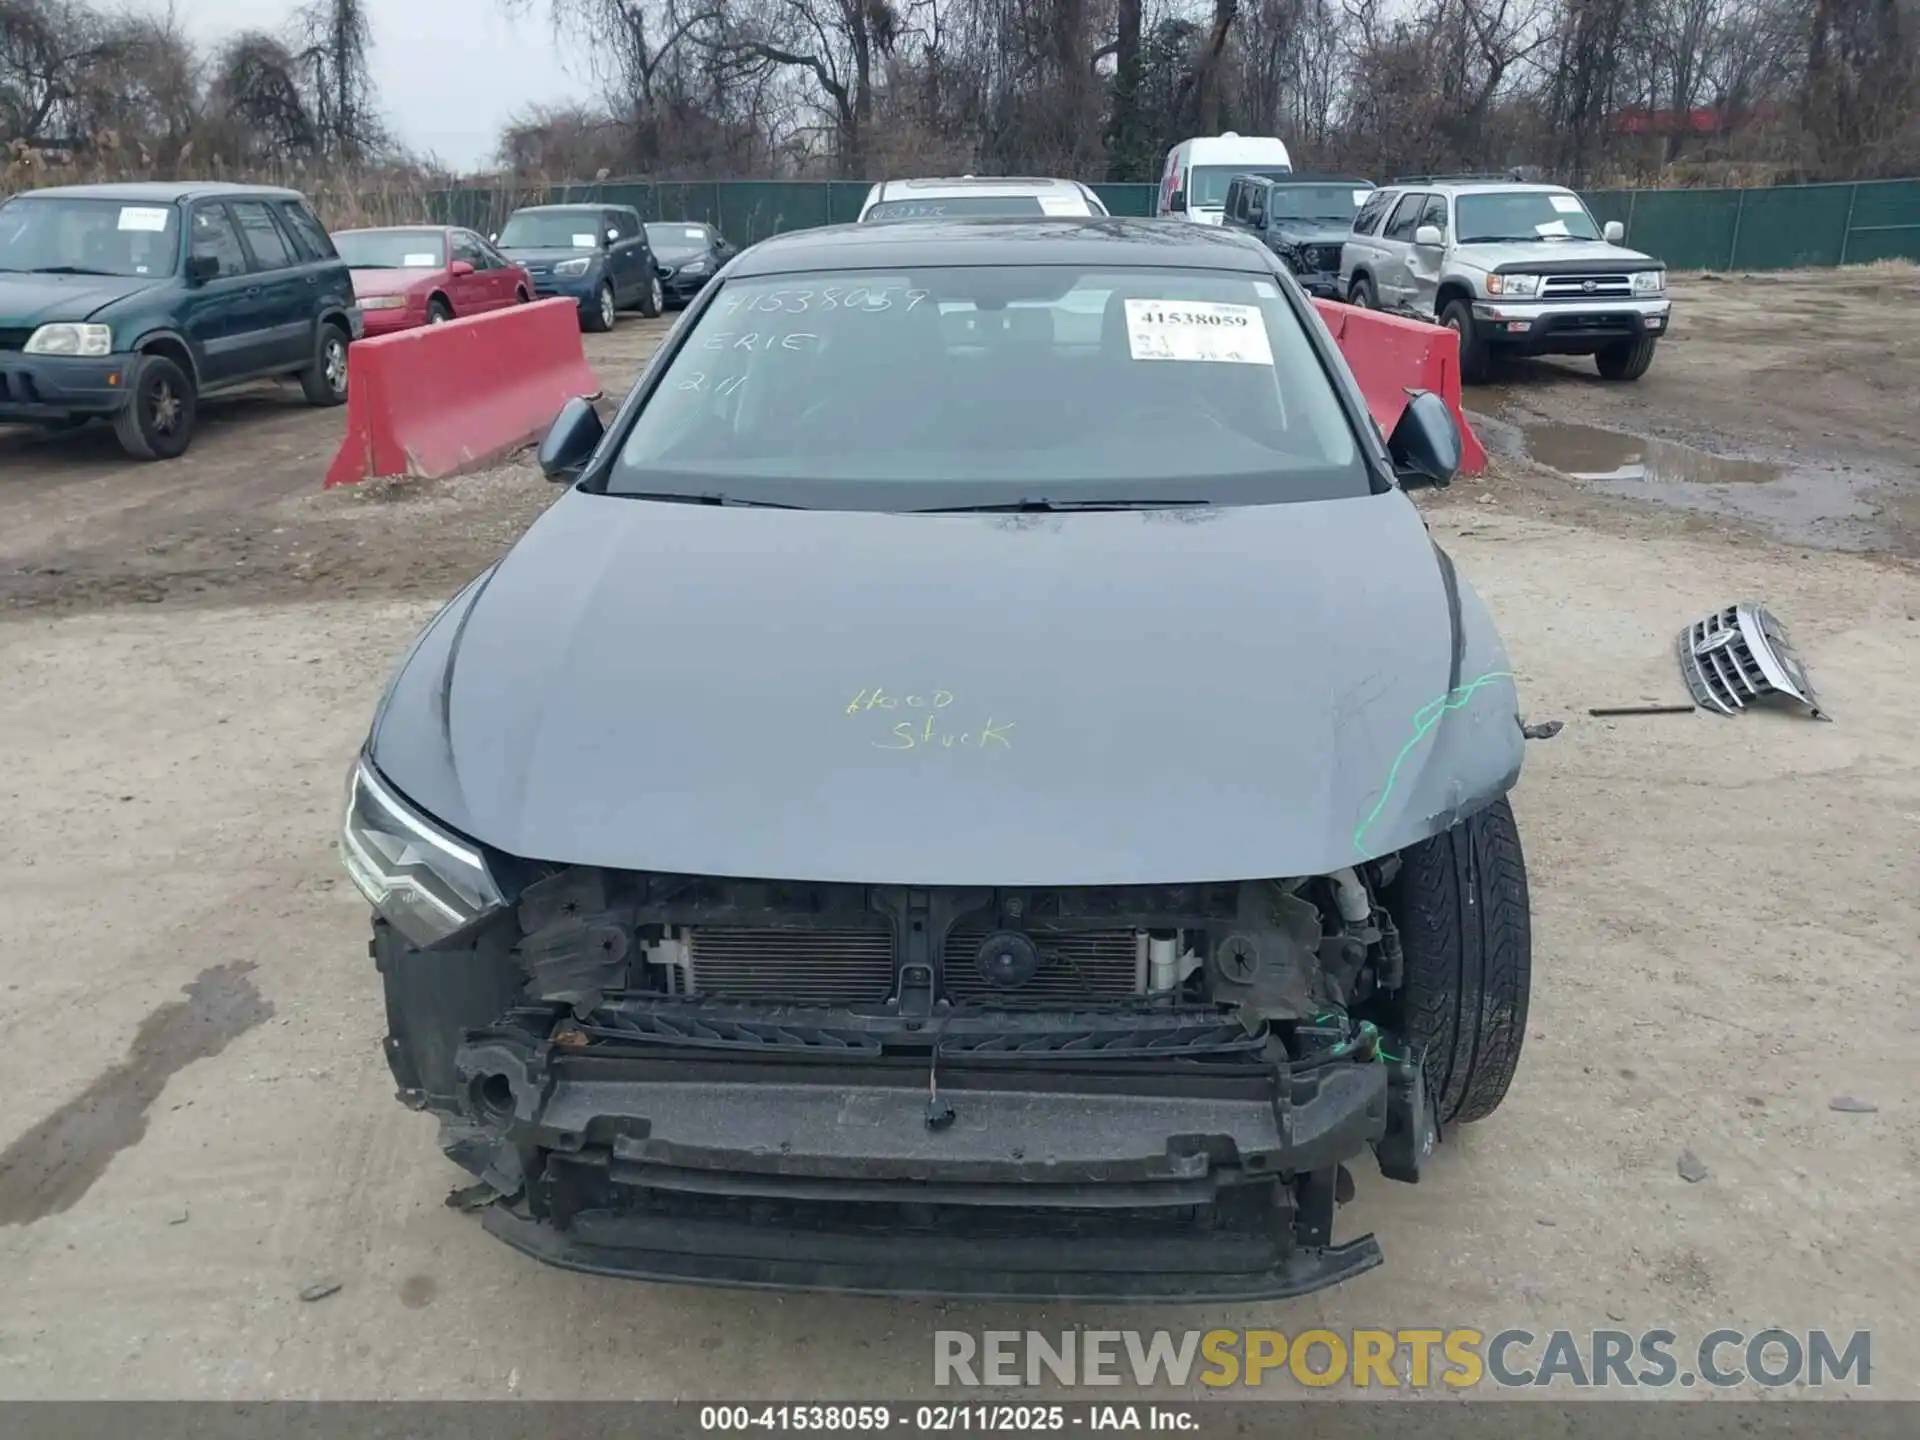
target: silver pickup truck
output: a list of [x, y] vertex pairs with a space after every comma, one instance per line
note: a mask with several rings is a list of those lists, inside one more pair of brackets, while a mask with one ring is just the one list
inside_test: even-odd
[[1462, 380], [1480, 384], [1501, 354], [1593, 355], [1602, 378], [1635, 381], [1647, 371], [1672, 315], [1663, 262], [1620, 245], [1624, 230], [1616, 221], [1600, 227], [1577, 194], [1562, 187], [1474, 177], [1411, 177], [1376, 190], [1356, 216], [1342, 251], [1339, 290], [1346, 302], [1443, 324], [1459, 333]]

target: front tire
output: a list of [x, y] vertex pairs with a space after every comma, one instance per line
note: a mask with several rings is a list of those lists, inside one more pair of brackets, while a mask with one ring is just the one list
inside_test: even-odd
[[128, 456], [142, 460], [174, 459], [184, 453], [191, 443], [197, 420], [197, 394], [192, 380], [176, 362], [162, 355], [144, 355], [136, 362], [130, 396], [113, 421], [117, 439]]
[[348, 390], [348, 336], [344, 329], [329, 321], [320, 327], [316, 342], [316, 355], [313, 363], [299, 374], [301, 388], [308, 403], [315, 406], [336, 406], [346, 401]]
[[617, 318], [617, 312], [614, 292], [610, 283], [603, 282], [598, 291], [593, 306], [583, 317], [583, 328], [594, 333], [606, 333], [614, 328]]
[[642, 304], [640, 311], [643, 318], [657, 318], [664, 312], [665, 306], [664, 290], [660, 279], [656, 274], [650, 280], [646, 297]]
[[1370, 280], [1363, 276], [1355, 278], [1349, 289], [1348, 303], [1356, 308], [1369, 309], [1376, 308], [1373, 289]]
[[1656, 337], [1643, 335], [1635, 339], [1619, 342], [1596, 353], [1596, 366], [1602, 378], [1611, 381], [1633, 381], [1642, 377], [1650, 367], [1656, 349]]
[[1479, 385], [1486, 382], [1492, 370], [1491, 348], [1477, 335], [1469, 301], [1456, 298], [1446, 306], [1441, 317], [1441, 324], [1454, 331], [1458, 339], [1459, 366], [1463, 384]]
[[1507, 1093], [1522, 1051], [1529, 1007], [1531, 960], [1530, 904], [1523, 850], [1509, 802], [1504, 797], [1456, 825], [1401, 852], [1401, 867], [1381, 897], [1400, 934], [1405, 963], [1404, 985], [1396, 1000], [1396, 1020], [1403, 1033], [1425, 1046], [1425, 1077], [1433, 1112], [1442, 1125], [1472, 1122], [1494, 1113]]
[[453, 318], [453, 312], [449, 304], [438, 296], [430, 301], [427, 311], [426, 320], [427, 325], [434, 325], [446, 323]]

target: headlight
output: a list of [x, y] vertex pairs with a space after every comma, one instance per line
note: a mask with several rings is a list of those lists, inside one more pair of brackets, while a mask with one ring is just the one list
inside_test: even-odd
[[578, 276], [586, 273], [591, 263], [591, 257], [580, 257], [559, 262], [553, 267], [553, 274], [567, 276]]
[[1664, 290], [1664, 270], [1634, 272], [1631, 279], [1632, 292], [1637, 295], [1658, 295]]
[[39, 326], [25, 343], [24, 352], [32, 354], [89, 357], [102, 357], [111, 353], [111, 331], [109, 326], [100, 324], [58, 323]]
[[1533, 274], [1498, 274], [1487, 277], [1487, 294], [1512, 297], [1528, 297], [1538, 294], [1541, 277]]
[[403, 309], [407, 306], [407, 297], [399, 295], [384, 295], [364, 298], [358, 302], [363, 311]]
[[440, 829], [401, 800], [360, 760], [350, 775], [341, 843], [342, 859], [351, 878], [375, 909], [416, 946], [430, 945], [504, 902], [478, 851]]
[[687, 276], [694, 276], [706, 274], [712, 268], [709, 260], [701, 258], [692, 260], [679, 267], [679, 274]]

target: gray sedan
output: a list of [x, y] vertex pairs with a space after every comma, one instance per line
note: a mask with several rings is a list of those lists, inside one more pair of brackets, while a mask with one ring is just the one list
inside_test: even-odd
[[563, 1267], [659, 1280], [950, 1296], [1242, 1299], [1309, 1292], [1380, 1263], [1372, 1236], [1335, 1240], [1335, 1210], [1365, 1154], [1391, 1179], [1416, 1180], [1442, 1126], [1488, 1115], [1505, 1094], [1523, 1039], [1530, 954], [1525, 870], [1508, 800], [1524, 750], [1510, 665], [1486, 609], [1430, 537], [1403, 487], [1449, 480], [1460, 438], [1438, 397], [1418, 396], [1383, 443], [1339, 353], [1274, 255], [1233, 235], [1173, 221], [1060, 219], [847, 227], [787, 234], [739, 254], [699, 296], [607, 429], [585, 400], [564, 409], [541, 452], [566, 494], [420, 634], [384, 696], [349, 784], [342, 852], [369, 903], [401, 1099], [440, 1117], [445, 1151], [484, 1185], [486, 1227], [510, 1245]]

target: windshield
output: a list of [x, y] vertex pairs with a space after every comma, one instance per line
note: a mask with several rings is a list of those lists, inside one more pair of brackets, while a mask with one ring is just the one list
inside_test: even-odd
[[1282, 177], [1291, 174], [1290, 166], [1241, 166], [1197, 166], [1190, 169], [1187, 179], [1187, 203], [1190, 208], [1223, 206], [1228, 188], [1233, 178], [1244, 175]]
[[1600, 239], [1600, 232], [1581, 200], [1570, 192], [1520, 191], [1462, 195], [1455, 200], [1457, 244], [1495, 241], [1518, 242]]
[[756, 277], [729, 283], [698, 318], [624, 441], [608, 492], [702, 496], [831, 508], [903, 510], [1036, 502], [1260, 503], [1369, 494], [1369, 473], [1332, 383], [1275, 282], [1255, 275], [1169, 269], [1098, 270], [1066, 266], [1004, 266]]
[[655, 255], [663, 258], [703, 253], [711, 246], [711, 235], [705, 227], [696, 225], [649, 223], [644, 226], [649, 246]]
[[[881, 202], [869, 209], [863, 218], [868, 223], [963, 217], [1012, 217], [1041, 215], [1045, 212], [1038, 197], [1030, 195], [969, 195]], [[1076, 213], [1085, 213], [1084, 207], [1076, 207]]]
[[1349, 182], [1303, 185], [1290, 184], [1273, 186], [1267, 191], [1271, 218], [1277, 220], [1322, 219], [1347, 226], [1371, 192], [1369, 187]]
[[411, 268], [438, 269], [445, 265], [445, 238], [443, 232], [399, 229], [335, 232], [332, 237], [338, 254], [352, 269], [396, 269]]
[[552, 249], [597, 249], [601, 218], [593, 212], [522, 212], [512, 216], [500, 233], [497, 244], [503, 248]]
[[141, 277], [171, 275], [177, 268], [179, 252], [179, 218], [177, 206], [98, 199], [16, 197], [0, 206], [0, 270]]

